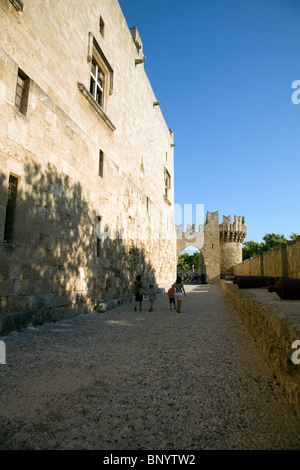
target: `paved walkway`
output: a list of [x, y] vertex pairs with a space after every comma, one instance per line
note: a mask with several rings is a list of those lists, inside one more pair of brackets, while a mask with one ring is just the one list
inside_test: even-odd
[[148, 300], [144, 301], [143, 310], [134, 312], [132, 304], [106, 312], [81, 316], [2, 337], [6, 345], [6, 365], [0, 365], [0, 449], [50, 449], [155, 450], [248, 449], [300, 449], [300, 422], [285, 398], [271, 372], [263, 361], [258, 350], [218, 285], [208, 286], [187, 286], [188, 295], [183, 301], [182, 314], [169, 310], [167, 294], [160, 294], [151, 313], [147, 310]]

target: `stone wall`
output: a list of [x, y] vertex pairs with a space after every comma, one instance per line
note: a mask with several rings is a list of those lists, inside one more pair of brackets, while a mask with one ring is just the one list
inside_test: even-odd
[[213, 283], [219, 281], [220, 277], [220, 246], [219, 223], [219, 215], [218, 211], [214, 212], [209, 212], [208, 210], [206, 220], [204, 226], [204, 245], [202, 251], [207, 277], [209, 282]]
[[[0, 98], [1, 116], [0, 139], [0, 333], [23, 327], [31, 323], [41, 323], [93, 309], [109, 299], [132, 299], [134, 279], [139, 272], [147, 285], [152, 282], [162, 289], [174, 281], [176, 274], [176, 247], [174, 223], [174, 187], [173, 134], [166, 124], [144, 69], [142, 49], [138, 49], [116, 0], [90, 0], [53, 3], [27, 0], [19, 13], [8, 0], [3, 0], [0, 7]], [[107, 69], [105, 105], [100, 110], [88, 92], [91, 70], [91, 56], [95, 43], [105, 58], [104, 65]], [[4, 241], [10, 175], [17, 177], [18, 185], [13, 228], [13, 242]], [[15, 105], [16, 86], [19, 68], [29, 77], [29, 98], [25, 115]], [[171, 176], [171, 184], [166, 198], [165, 171]], [[105, 26], [104, 34], [99, 29], [100, 14]], [[99, 170], [100, 153], [103, 157], [102, 171]]]
[[288, 267], [289, 277], [294, 278], [300, 278], [300, 237], [299, 235], [295, 241], [288, 241], [287, 244], [287, 263]]
[[300, 419], [300, 364], [295, 364], [292, 360], [292, 356], [295, 351], [292, 347], [294, 341], [299, 340], [300, 336], [299, 301], [283, 300], [279, 299], [276, 293], [270, 293], [265, 289], [244, 289], [240, 290], [237, 285], [221, 280], [221, 286], [224, 291], [236, 310], [248, 331], [253, 338], [264, 359], [270, 368], [270, 375], [276, 376], [288, 399], [294, 408]]
[[289, 241], [286, 243], [260, 254], [234, 266], [233, 271], [234, 275], [270, 276], [281, 277], [300, 278], [300, 236], [294, 241]]

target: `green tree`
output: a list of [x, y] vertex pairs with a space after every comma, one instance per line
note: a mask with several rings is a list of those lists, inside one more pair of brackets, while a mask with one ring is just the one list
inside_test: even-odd
[[291, 241], [292, 240], [296, 240], [296, 239], [299, 235], [297, 233], [293, 232], [292, 233], [290, 236]]
[[197, 271], [201, 269], [201, 256], [199, 252], [194, 252], [192, 256], [191, 254], [191, 267], [195, 266], [194, 267], [194, 270]]
[[189, 255], [188, 253], [184, 253], [179, 256], [178, 265], [177, 265], [179, 269], [192, 270], [194, 265], [194, 270], [197, 271], [201, 269], [201, 256], [199, 252], [194, 252], [193, 254]]
[[[254, 241], [244, 242], [244, 245], [242, 249], [243, 257], [243, 261], [257, 255], [264, 251], [266, 251], [278, 246], [287, 242], [287, 240], [284, 235], [280, 234], [270, 233], [272, 234], [266, 234], [263, 238], [264, 242], [259, 243]], [[298, 235], [293, 232], [290, 238], [294, 240]]]
[[184, 253], [179, 256], [178, 264], [178, 268], [181, 269], [186, 269], [186, 270], [190, 269], [190, 259], [189, 261], [190, 255], [188, 253]]
[[245, 260], [257, 255], [261, 253], [263, 249], [263, 244], [262, 242], [260, 243], [252, 241], [246, 241], [248, 242], [244, 242], [244, 246], [242, 249], [243, 256], [243, 260]]
[[287, 242], [287, 240], [284, 235], [282, 235], [273, 233], [271, 234], [266, 234], [263, 238], [264, 242], [263, 247], [263, 251], [266, 251]]

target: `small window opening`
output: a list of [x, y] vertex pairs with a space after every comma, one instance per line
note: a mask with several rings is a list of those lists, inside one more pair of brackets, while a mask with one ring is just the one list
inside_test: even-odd
[[98, 172], [99, 176], [103, 178], [104, 174], [104, 154], [102, 150], [100, 150], [99, 153], [99, 165]]
[[22, 114], [26, 115], [27, 111], [28, 104], [29, 90], [29, 79], [19, 68], [18, 73], [16, 90], [15, 99], [15, 104], [16, 106]]
[[169, 191], [171, 187], [171, 177], [169, 173], [165, 167], [164, 171], [164, 175], [165, 191], [165, 196], [168, 200], [169, 192]]
[[4, 242], [12, 244], [13, 240], [13, 236], [15, 217], [16, 202], [17, 196], [18, 178], [10, 174], [9, 180], [8, 191], [8, 195], [6, 211], [5, 225], [4, 232]]
[[[97, 246], [96, 244], [97, 258], [101, 257], [100, 256], [101, 250], [101, 241], [98, 235], [97, 236]], [[99, 224], [102, 218], [101, 216], [97, 216], [98, 221], [98, 225]]]

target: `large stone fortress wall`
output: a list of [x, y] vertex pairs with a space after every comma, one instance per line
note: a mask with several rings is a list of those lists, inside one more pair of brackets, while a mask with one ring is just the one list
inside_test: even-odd
[[[136, 29], [129, 30], [117, 0], [74, 0], [51, 2], [39, 0], [23, 0], [23, 11], [17, 11], [16, 5], [22, 3], [3, 0], [0, 6], [0, 102], [1, 116], [0, 139], [0, 306], [0, 332], [9, 331], [33, 322], [41, 322], [71, 315], [95, 306], [106, 299], [121, 298], [131, 295], [136, 274], [141, 273], [146, 284], [153, 281], [160, 287], [165, 287], [175, 280], [176, 250], [173, 207], [174, 201], [173, 133], [167, 126], [144, 69], [143, 46]], [[97, 103], [90, 93], [90, 83], [93, 58], [97, 59], [104, 75], [102, 104]], [[27, 85], [27, 108], [16, 106], [16, 88], [21, 74]], [[17, 182], [16, 197], [8, 216], [10, 181]]]

